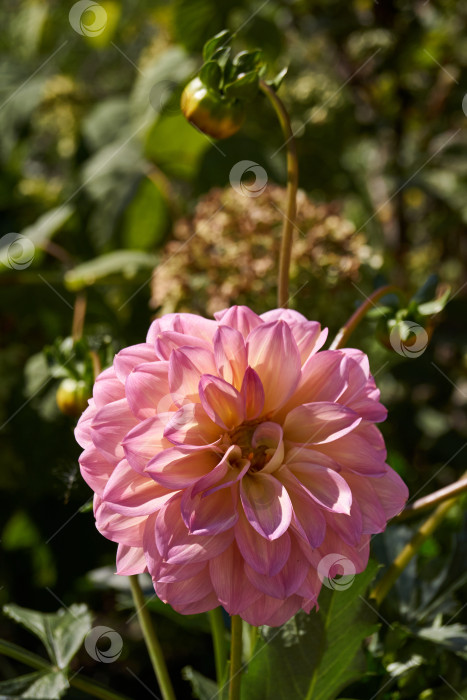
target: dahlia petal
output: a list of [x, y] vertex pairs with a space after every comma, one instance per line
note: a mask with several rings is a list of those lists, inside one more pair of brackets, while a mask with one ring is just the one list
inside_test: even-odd
[[247, 564], [245, 566], [245, 572], [248, 578], [255, 588], [270, 596], [284, 600], [295, 593], [299, 588], [306, 577], [309, 567], [309, 563], [299, 546], [295, 542], [295, 538], [291, 537], [291, 549], [289, 557], [286, 563], [279, 573], [274, 576], [269, 576], [260, 574]]
[[162, 507], [157, 516], [155, 529], [157, 547], [163, 559], [169, 563], [180, 564], [207, 561], [223, 552], [232, 542], [234, 535], [233, 529], [211, 536], [190, 534], [181, 517], [180, 508], [181, 495], [176, 495], [172, 500]]
[[293, 510], [292, 525], [293, 529], [309, 543], [312, 548], [318, 547], [324, 540], [326, 529], [326, 521], [319, 507], [305, 488], [301, 483], [287, 467], [282, 467], [275, 475], [286, 487], [292, 503]]
[[276, 423], [270, 422], [264, 422], [257, 427], [251, 439], [251, 444], [254, 449], [260, 446], [264, 446], [267, 448], [265, 454], [268, 460], [264, 467], [262, 468], [261, 473], [272, 473], [281, 466], [284, 460], [284, 455], [283, 432], [281, 426]]
[[172, 446], [170, 442], [164, 437], [164, 431], [168, 422], [173, 414], [170, 413], [166, 414], [160, 414], [144, 420], [136, 425], [132, 430], [127, 433], [122, 442], [124, 455], [134, 470], [142, 474], [154, 456], [166, 448]]
[[311, 355], [302, 368], [298, 384], [294, 392], [285, 405], [277, 413], [278, 419], [284, 420], [289, 412], [296, 407], [312, 402], [335, 402], [347, 387], [347, 370], [344, 356], [339, 351], [323, 351], [316, 354]]
[[184, 313], [172, 313], [165, 315], [159, 319], [156, 319], [151, 325], [148, 332], [146, 342], [155, 345], [157, 338], [162, 332], [173, 331], [187, 335], [204, 338], [210, 342], [217, 328], [217, 322], [194, 314]]
[[97, 409], [101, 408], [109, 403], [119, 400], [125, 397], [125, 391], [124, 387], [116, 374], [114, 367], [109, 367], [97, 376], [93, 389], [93, 396]]
[[131, 517], [122, 515], [113, 511], [109, 505], [99, 499], [96, 502], [95, 509], [96, 527], [103, 536], [112, 541], [127, 545], [131, 547], [140, 547], [142, 544], [144, 530], [146, 522], [146, 516]]
[[162, 558], [156, 543], [156, 521], [159, 513], [153, 513], [147, 517], [143, 533], [142, 544], [147, 568], [153, 580], [157, 580], [162, 563]]
[[282, 320], [263, 324], [254, 329], [248, 336], [247, 341], [248, 363], [257, 373], [264, 387], [266, 386], [264, 411], [268, 412], [280, 408], [294, 392], [300, 379], [300, 355], [295, 341], [288, 325]]
[[217, 330], [213, 339], [215, 363], [220, 377], [234, 386], [235, 388], [240, 389], [247, 365], [247, 354], [244, 339], [241, 333], [235, 329], [221, 324]]
[[292, 515], [292, 506], [289, 495], [283, 484], [273, 476], [262, 471], [251, 475], [247, 473], [242, 480], [240, 486], [240, 497], [246, 517], [254, 529], [262, 536], [270, 540], [274, 540], [280, 537], [289, 527]]
[[240, 393], [230, 384], [223, 379], [207, 374], [203, 374], [199, 382], [199, 396], [203, 407], [209, 417], [214, 422], [222, 428], [230, 430], [241, 424], [245, 418], [244, 401]]
[[89, 399], [89, 404], [79, 419], [74, 431], [75, 438], [79, 445], [84, 449], [93, 444], [91, 429], [92, 422], [97, 412], [97, 408], [93, 399]]
[[192, 534], [205, 535], [214, 535], [229, 529], [234, 526], [238, 518], [237, 502], [238, 498], [237, 492], [232, 487], [207, 494], [199, 493], [193, 497], [191, 489], [186, 489], [183, 495], [181, 503], [181, 513], [185, 524]]
[[293, 595], [286, 601], [285, 601], [264, 594], [250, 606], [241, 612], [241, 617], [250, 624], [256, 626], [264, 625], [273, 626], [280, 626], [296, 613], [300, 609], [301, 597]]
[[209, 566], [211, 581], [217, 596], [220, 603], [230, 615], [238, 614], [245, 608], [250, 606], [260, 597], [261, 593], [257, 588], [255, 588], [245, 576], [243, 559], [235, 543], [234, 543], [221, 554], [210, 560]]
[[218, 439], [221, 432], [220, 428], [209, 418], [200, 404], [187, 404], [171, 415], [170, 420], [168, 420], [165, 430], [164, 435], [172, 444], [179, 445], [208, 446], [212, 444]]
[[218, 607], [218, 600], [214, 591], [212, 591], [203, 598], [192, 603], [182, 605], [178, 604], [173, 606], [176, 611], [183, 615], [191, 615], [203, 613]]
[[407, 486], [401, 478], [391, 467], [387, 466], [387, 471], [383, 478], [372, 480], [372, 484], [384, 510], [387, 520], [400, 513], [408, 499], [409, 493]]
[[173, 491], [169, 490], [154, 482], [150, 477], [143, 476], [134, 471], [124, 458], [117, 466], [110, 477], [104, 491], [103, 498], [109, 505], [111, 509], [118, 513], [131, 516], [148, 515], [157, 510], [173, 495]]
[[311, 607], [317, 600], [322, 586], [322, 582], [318, 575], [315, 566], [309, 566], [306, 576], [297, 590], [296, 593], [306, 599], [311, 603]]
[[171, 583], [188, 579], [196, 575], [206, 566], [206, 561], [189, 564], [178, 565], [165, 563], [161, 561], [157, 571], [157, 576], [153, 576], [154, 580], [164, 583]]
[[362, 532], [365, 534], [375, 534], [383, 531], [386, 527], [387, 516], [374, 487], [374, 484], [381, 479], [369, 479], [366, 477], [348, 472], [347, 471], [345, 477], [352, 491], [353, 501], [358, 501], [362, 517]]
[[284, 425], [284, 438], [297, 444], [321, 444], [337, 440], [356, 428], [362, 419], [349, 408], [329, 402], [315, 402], [301, 405], [291, 411], [286, 418]]
[[128, 375], [137, 365], [157, 360], [157, 357], [153, 346], [147, 343], [143, 343], [125, 348], [115, 355], [113, 365], [116, 374], [119, 380], [124, 383]]
[[180, 348], [186, 346], [197, 348], [202, 348], [208, 350], [212, 349], [211, 343], [207, 340], [202, 338], [173, 331], [166, 331], [160, 333], [157, 337], [155, 343], [155, 349], [158, 357], [164, 360], [169, 360], [171, 355], [172, 351]]
[[225, 309], [214, 314], [214, 316], [219, 323], [219, 325], [225, 325], [238, 330], [245, 339], [252, 330], [263, 323], [262, 319], [250, 309], [245, 306], [235, 306]]
[[219, 462], [219, 455], [211, 450], [192, 449], [182, 446], [169, 448], [161, 451], [150, 460], [145, 469], [145, 474], [162, 486], [171, 490], [183, 489], [195, 483], [202, 477], [211, 472]]
[[282, 308], [276, 308], [259, 315], [263, 322], [268, 323], [280, 320], [287, 322], [289, 326], [306, 323], [308, 322], [306, 317], [300, 313], [292, 309]]
[[361, 539], [363, 532], [363, 520], [361, 511], [359, 505], [352, 491], [352, 502], [349, 514], [334, 513], [325, 513], [325, 517], [327, 526], [332, 528], [341, 538], [344, 541], [351, 546], [357, 546]]
[[125, 393], [131, 410], [135, 416], [141, 420], [152, 417], [157, 413], [162, 413], [177, 409], [170, 394], [168, 379], [168, 362], [158, 361], [160, 362], [143, 363], [134, 368], [127, 378], [125, 384]]
[[340, 466], [346, 470], [369, 477], [378, 477], [383, 476], [386, 472], [386, 468], [385, 463], [386, 453], [375, 449], [366, 439], [357, 434], [344, 435], [340, 440], [331, 443], [316, 445], [315, 447], [316, 451], [322, 452], [336, 461]]
[[147, 569], [143, 547], [130, 547], [123, 544], [119, 544], [117, 549], [116, 566], [116, 574], [126, 576], [144, 573]]
[[202, 374], [216, 374], [213, 352], [203, 348], [183, 347], [172, 351], [169, 362], [169, 370], [168, 377], [170, 390], [175, 403], [180, 406], [186, 404], [199, 402], [198, 387], [199, 381]]
[[155, 584], [156, 593], [162, 601], [171, 605], [185, 605], [196, 602], [200, 600], [213, 591], [212, 585], [209, 573], [209, 568], [206, 564], [202, 570], [192, 577], [184, 580], [171, 583], [163, 583], [158, 580]]
[[[318, 570], [321, 560], [330, 554], [339, 555], [341, 562], [335, 567], [330, 567], [329, 573], [329, 577], [332, 578], [338, 574], [342, 574], [342, 567], [345, 572], [345, 561], [341, 561], [347, 559], [354, 565], [349, 567], [352, 573], [362, 573], [368, 564], [370, 535], [363, 535], [358, 546], [351, 546], [342, 540], [339, 535], [329, 527], [326, 532], [326, 536], [325, 540], [321, 546], [313, 551], [309, 559], [313, 566]], [[305, 555], [308, 555], [308, 551], [304, 550]]]
[[115, 467], [115, 462], [109, 462], [93, 445], [89, 445], [82, 453], [79, 458], [80, 470], [83, 478], [93, 491], [102, 496], [105, 487]]
[[203, 491], [209, 493], [218, 489], [212, 487], [218, 486], [223, 488], [232, 485], [242, 478], [250, 465], [249, 460], [243, 460], [241, 450], [238, 446], [232, 445], [225, 453], [217, 466], [204, 476], [199, 479], [192, 488], [192, 495], [194, 496]]
[[123, 458], [124, 454], [122, 442], [126, 434], [137, 424], [137, 420], [130, 410], [128, 403], [126, 399], [121, 399], [105, 406], [97, 411], [92, 422], [91, 429], [91, 435], [95, 446], [105, 457], [111, 461], [119, 461]]
[[273, 540], [269, 540], [258, 534], [257, 532], [251, 525], [244, 514], [240, 511], [238, 520], [235, 526], [235, 536], [238, 547], [245, 561], [255, 570], [260, 573], [273, 576], [279, 572], [285, 564], [290, 553], [291, 544], [289, 535], [286, 531], [280, 538]]
[[244, 400], [245, 408], [245, 415], [248, 420], [252, 420], [258, 417], [263, 411], [265, 400], [265, 395], [263, 386], [261, 380], [256, 372], [251, 367], [247, 367], [241, 387], [241, 394]]
[[350, 510], [352, 502], [352, 493], [350, 488], [344, 478], [339, 474], [333, 470], [311, 462], [298, 462], [293, 464], [287, 464], [288, 468], [307, 490], [313, 500], [326, 510], [335, 513], [343, 513], [350, 514]]

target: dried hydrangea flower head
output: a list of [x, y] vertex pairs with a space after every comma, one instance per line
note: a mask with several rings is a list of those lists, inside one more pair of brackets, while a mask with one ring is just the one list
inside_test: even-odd
[[259, 316], [248, 308], [236, 306], [216, 314], [216, 321], [189, 314], [168, 314], [152, 323], [145, 343], [127, 348], [116, 355], [113, 365], [97, 378], [92, 398], [77, 427], [75, 436], [84, 449], [80, 459], [82, 475], [95, 493], [96, 526], [102, 534], [118, 544], [117, 570], [121, 575], [150, 571], [157, 595], [182, 613], [198, 613], [221, 605], [231, 614], [238, 614], [252, 624], [280, 625], [300, 609], [308, 612], [316, 605], [322, 582], [320, 563], [332, 554], [351, 562], [357, 573], [367, 565], [370, 535], [384, 530], [387, 520], [402, 510], [408, 491], [399, 476], [385, 463], [386, 453], [383, 438], [375, 424], [386, 417], [365, 353], [353, 349], [322, 351], [327, 332], [295, 311], [277, 309]]

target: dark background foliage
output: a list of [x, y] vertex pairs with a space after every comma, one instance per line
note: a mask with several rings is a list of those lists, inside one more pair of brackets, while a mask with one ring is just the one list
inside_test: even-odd
[[[48, 0], [6, 0], [1, 7], [0, 191], [1, 237], [13, 232], [30, 235], [36, 247], [33, 262], [20, 271], [0, 264], [1, 601], [47, 611], [78, 601], [87, 601], [99, 622], [119, 630], [125, 639], [124, 652], [116, 664], [99, 665], [82, 652], [76, 667], [135, 698], [146, 696], [127, 668], [149, 685], [153, 683], [136, 625], [125, 623], [131, 614], [128, 593], [111, 574], [116, 547], [96, 533], [91, 514], [83, 509], [91, 493], [78, 474], [73, 420], [60, 414], [54, 402], [58, 381], [45, 362], [42, 348], [70, 335], [76, 291], [87, 290], [86, 332], [93, 347], [116, 349], [142, 340], [149, 324], [150, 276], [181, 217], [192, 217], [197, 201], [213, 187], [229, 187], [229, 171], [238, 160], [249, 159], [263, 166], [271, 183], [285, 184], [283, 140], [269, 105], [261, 97], [251, 106], [244, 128], [228, 141], [215, 143], [190, 127], [177, 106], [183, 85], [200, 65], [203, 41], [224, 27], [238, 32], [233, 44], [239, 50], [261, 46], [273, 75], [286, 64], [290, 71], [279, 93], [291, 112], [300, 161], [300, 184], [314, 203], [332, 203], [367, 239], [357, 278], [341, 284], [338, 294], [330, 293], [326, 279], [309, 294], [297, 292], [293, 306], [334, 331], [376, 285], [395, 281], [410, 295], [432, 272], [452, 288], [452, 300], [436, 321], [429, 348], [417, 359], [405, 359], [375, 341], [375, 321], [366, 321], [352, 340], [367, 351], [390, 414], [383, 430], [389, 446], [389, 463], [404, 477], [413, 496], [421, 496], [458, 478], [465, 468], [467, 422], [465, 261], [467, 256], [466, 131], [467, 2], [460, 0], [418, 1], [363, 0], [236, 2], [201, 0], [103, 2], [107, 20], [104, 33], [87, 38], [69, 26], [69, 5]], [[465, 561], [467, 551], [465, 517], [459, 504], [423, 548], [383, 607], [380, 632], [366, 648], [367, 673], [344, 693], [348, 698], [452, 698], [467, 691], [461, 670], [466, 658]], [[212, 677], [214, 673], [206, 620], [172, 617], [156, 603], [163, 644], [174, 678], [187, 663]], [[374, 541], [374, 555], [385, 564], [411, 535], [417, 521], [391, 527]], [[4, 619], [0, 621], [0, 635], [34, 648], [32, 639]], [[0, 656], [0, 672], [8, 678], [17, 667]], [[179, 697], [188, 697], [191, 689], [180, 679]], [[261, 310], [262, 301], [251, 292], [251, 305]]]

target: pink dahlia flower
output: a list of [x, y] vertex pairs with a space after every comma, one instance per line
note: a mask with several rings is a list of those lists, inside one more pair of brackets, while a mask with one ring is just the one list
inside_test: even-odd
[[[98, 531], [118, 544], [117, 573], [127, 575], [150, 571], [157, 595], [183, 614], [199, 613], [221, 605], [231, 614], [238, 614], [252, 624], [280, 625], [301, 609], [309, 612], [316, 603], [323, 579], [322, 562], [347, 561], [357, 574], [367, 566], [370, 536], [384, 530], [388, 519], [400, 512], [408, 496], [406, 485], [386, 463], [384, 440], [375, 424], [386, 418], [365, 354], [355, 349], [320, 351], [328, 331], [294, 311], [278, 309], [259, 316], [246, 307], [234, 307], [217, 313], [215, 321], [189, 314], [169, 314], [152, 323], [145, 343], [126, 348], [116, 355], [112, 367], [102, 372], [96, 380], [93, 396], [76, 429], [76, 438], [84, 450], [80, 459], [82, 476], [95, 492], [95, 514]], [[331, 577], [340, 571], [337, 563], [324, 573]]]

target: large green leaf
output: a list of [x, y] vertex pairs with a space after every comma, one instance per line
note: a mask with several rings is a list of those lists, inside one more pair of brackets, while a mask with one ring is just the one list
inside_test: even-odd
[[81, 264], [66, 273], [64, 278], [65, 284], [71, 291], [76, 291], [99, 282], [107, 282], [116, 275], [130, 280], [135, 277], [138, 271], [142, 269], [150, 269], [154, 268], [157, 262], [157, 258], [153, 255], [140, 251], [132, 250], [119, 250], [103, 255]]
[[361, 599], [379, 567], [376, 563], [370, 563], [365, 572], [356, 577], [349, 589], [331, 591], [323, 588], [319, 601], [321, 610], [309, 614], [299, 613], [280, 628], [263, 628], [261, 640], [256, 648], [243, 680], [242, 700], [266, 700], [272, 697], [276, 700], [289, 700], [293, 697], [305, 700], [332, 700], [340, 690], [362, 674], [355, 661], [364, 639], [373, 633], [378, 627], [368, 619], [369, 609]]
[[3, 607], [4, 613], [37, 636], [43, 643], [46, 648], [52, 662], [61, 669], [66, 668], [73, 657], [80, 647], [92, 624], [91, 616], [86, 605], [74, 604], [67, 609], [60, 609], [55, 613], [43, 613], [18, 606], [14, 604], [10, 604]]
[[65, 691], [69, 688], [69, 684], [65, 674], [60, 671], [38, 671], [6, 681], [0, 682], [0, 700], [19, 697], [18, 698], [57, 700], [62, 697]]

